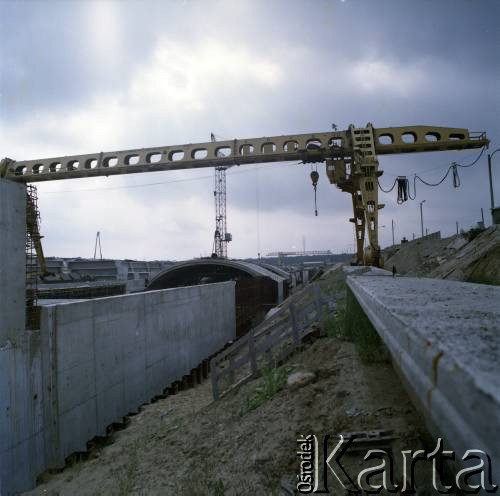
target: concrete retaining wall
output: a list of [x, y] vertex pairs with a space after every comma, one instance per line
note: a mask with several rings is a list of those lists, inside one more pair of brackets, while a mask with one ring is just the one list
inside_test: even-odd
[[86, 443], [96, 435], [104, 435], [109, 424], [120, 420], [169, 386], [235, 337], [235, 304], [234, 281], [224, 283], [178, 288], [49, 306], [42, 309], [41, 333], [23, 332], [17, 346], [11, 345], [0, 349], [0, 482], [3, 496], [33, 487], [37, 475], [47, 468], [61, 467], [66, 457], [74, 451], [86, 451]]
[[42, 389], [41, 358], [39, 333], [35, 331], [24, 331], [18, 334], [15, 345], [10, 343], [0, 349], [0, 495], [5, 496], [17, 491], [30, 488], [34, 483], [36, 475], [45, 469], [44, 460], [43, 404]]
[[26, 188], [24, 184], [15, 183], [0, 178], [0, 347], [5, 344], [8, 339], [14, 340], [18, 333], [25, 330], [25, 248], [26, 226]]

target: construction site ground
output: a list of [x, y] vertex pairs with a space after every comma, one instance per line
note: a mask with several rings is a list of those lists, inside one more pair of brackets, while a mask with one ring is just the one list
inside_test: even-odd
[[[361, 357], [355, 344], [345, 339], [334, 327], [341, 319], [340, 312], [329, 324], [328, 336], [314, 341], [295, 353], [278, 369], [285, 378], [296, 371], [314, 371], [316, 380], [302, 387], [284, 387], [269, 399], [253, 409], [248, 408], [249, 399], [266, 378], [255, 379], [218, 401], [213, 401], [210, 381], [143, 406], [140, 412], [127, 418], [127, 427], [110, 434], [103, 443], [79, 460], [77, 456], [63, 471], [43, 475], [36, 489], [26, 494], [47, 495], [280, 495], [291, 494], [299, 468], [297, 438], [302, 435], [315, 434], [322, 445], [323, 435], [332, 435], [330, 451], [335, 447], [339, 433], [380, 430], [392, 431], [391, 449], [394, 454], [401, 453], [401, 449], [418, 449], [430, 442], [422, 420], [412, 405], [390, 362], [382, 352], [369, 360]], [[340, 309], [345, 295], [341, 269], [329, 275], [337, 292]], [[343, 463], [350, 475], [359, 473], [362, 458], [351, 457]], [[330, 495], [346, 493], [331, 474], [329, 479]]]

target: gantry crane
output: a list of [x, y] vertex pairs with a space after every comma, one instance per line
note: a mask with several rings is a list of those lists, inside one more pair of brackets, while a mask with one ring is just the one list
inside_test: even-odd
[[[379, 128], [374, 128], [370, 123], [360, 129], [351, 124], [347, 130], [302, 134], [168, 146], [22, 161], [3, 159], [0, 166], [0, 175], [14, 181], [29, 183], [50, 180], [103, 176], [143, 172], [210, 167], [225, 167], [237, 165], [299, 160], [303, 163], [326, 163], [326, 172], [330, 182], [351, 195], [353, 207], [353, 217], [349, 220], [355, 224], [358, 263], [381, 265], [378, 237], [378, 212], [384, 205], [378, 203], [378, 178], [384, 173], [379, 168], [378, 155], [471, 149], [485, 147], [489, 142], [484, 132], [473, 133], [463, 128], [440, 127], [423, 125]], [[367, 232], [369, 245], [365, 253], [364, 242]]]

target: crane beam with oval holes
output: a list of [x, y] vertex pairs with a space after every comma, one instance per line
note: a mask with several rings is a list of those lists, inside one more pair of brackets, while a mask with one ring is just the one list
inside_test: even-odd
[[[349, 220], [355, 224], [358, 263], [381, 266], [380, 250], [378, 239], [378, 212], [384, 205], [378, 203], [378, 190], [377, 179], [384, 172], [379, 169], [378, 155], [420, 152], [473, 149], [487, 146], [489, 142], [485, 133], [471, 133], [467, 129], [430, 126], [425, 125], [382, 128], [374, 128], [370, 123], [360, 129], [352, 125], [347, 130], [339, 131], [210, 142], [68, 156], [22, 161], [3, 159], [0, 166], [0, 176], [15, 181], [29, 183], [52, 180], [115, 175], [145, 172], [277, 162], [299, 160], [305, 163], [325, 162], [327, 175], [331, 183], [336, 184], [341, 190], [351, 194], [354, 216]], [[363, 243], [368, 232], [369, 247], [365, 252]]]

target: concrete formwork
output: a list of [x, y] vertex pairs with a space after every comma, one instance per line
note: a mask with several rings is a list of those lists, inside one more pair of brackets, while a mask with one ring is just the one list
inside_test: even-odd
[[47, 306], [42, 308], [41, 330], [19, 332], [16, 345], [11, 343], [0, 350], [0, 478], [3, 496], [34, 487], [36, 477], [47, 468], [63, 467], [66, 456], [74, 452], [85, 451], [87, 442], [94, 437], [106, 434], [106, 427], [114, 422], [120, 422], [124, 416], [159, 394], [173, 382], [180, 379], [235, 337], [235, 282], [169, 289]]

